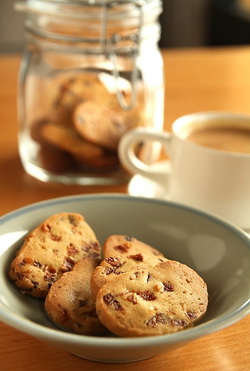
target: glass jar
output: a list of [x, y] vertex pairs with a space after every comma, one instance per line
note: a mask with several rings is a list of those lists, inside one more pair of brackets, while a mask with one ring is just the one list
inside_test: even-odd
[[[164, 96], [163, 63], [158, 45], [160, 34], [159, 15], [162, 10], [162, 2], [157, 0], [120, 1], [68, 0], [28, 0], [14, 4], [17, 11], [26, 11], [25, 28], [27, 44], [21, 64], [19, 90], [19, 114], [20, 120], [19, 143], [19, 152], [23, 166], [27, 173], [44, 182], [53, 181], [69, 184], [113, 184], [127, 182], [130, 176], [120, 165], [117, 149], [121, 136], [130, 129], [139, 126], [150, 126], [162, 130], [164, 114]], [[137, 149], [138, 157], [147, 162], [154, 161], [158, 155], [158, 149], [152, 144], [142, 144]]]

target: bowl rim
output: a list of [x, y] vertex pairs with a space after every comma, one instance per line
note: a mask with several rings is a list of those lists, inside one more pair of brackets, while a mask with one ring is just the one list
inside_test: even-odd
[[[46, 338], [49, 336], [55, 340], [62, 343], [65, 341], [74, 344], [91, 347], [98, 347], [107, 348], [111, 346], [117, 349], [126, 346], [132, 347], [151, 346], [152, 342], [156, 345], [171, 344], [188, 341], [193, 339], [219, 331], [235, 323], [250, 313], [250, 297], [234, 312], [221, 315], [218, 317], [184, 330], [175, 333], [162, 335], [141, 337], [129, 337], [125, 338], [100, 336], [94, 336], [77, 334], [66, 332], [56, 328], [51, 328], [41, 324], [32, 321], [17, 314], [12, 312], [4, 303], [0, 296], [0, 320], [10, 326], [38, 338]], [[8, 213], [0, 217], [0, 227], [11, 220], [21, 215], [31, 212], [36, 209], [45, 208], [49, 206], [72, 202], [89, 201], [100, 199], [111, 200], [117, 199], [122, 200], [127, 200], [165, 205], [169, 207], [178, 208], [198, 215], [213, 221], [234, 233], [239, 238], [244, 241], [250, 251], [250, 235], [239, 227], [213, 214], [185, 205], [175, 202], [158, 199], [153, 199], [137, 196], [132, 196], [120, 193], [98, 193], [94, 194], [88, 194], [72, 195], [53, 198], [29, 204]]]

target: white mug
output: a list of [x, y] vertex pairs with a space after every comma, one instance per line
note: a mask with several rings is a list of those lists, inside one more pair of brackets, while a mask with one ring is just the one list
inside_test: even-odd
[[[222, 217], [245, 229], [250, 229], [250, 116], [236, 113], [216, 112], [202, 112], [187, 115], [179, 118], [173, 123], [172, 132], [161, 132], [146, 127], [133, 129], [123, 136], [119, 146], [119, 155], [122, 165], [133, 174], [140, 174], [164, 186], [170, 200], [181, 203], [213, 213]], [[241, 130], [245, 141], [248, 147], [245, 153], [241, 153], [242, 144], [240, 143], [236, 153], [227, 149], [210, 148], [206, 145], [193, 142], [187, 138], [192, 133], [202, 130], [221, 130]], [[170, 166], [162, 167], [157, 167], [141, 162], [136, 155], [136, 145], [146, 140], [160, 142], [168, 155]], [[226, 143], [225, 135], [221, 143]], [[205, 134], [205, 139], [209, 136]]]

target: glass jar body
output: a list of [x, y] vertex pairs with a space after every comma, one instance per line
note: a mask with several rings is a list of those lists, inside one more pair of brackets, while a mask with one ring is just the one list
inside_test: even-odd
[[[128, 182], [130, 176], [120, 165], [117, 149], [121, 136], [129, 130], [137, 126], [150, 126], [159, 129], [163, 128], [164, 110], [164, 91], [163, 64], [160, 51], [157, 46], [157, 37], [148, 37], [140, 41], [138, 47], [116, 45], [105, 50], [94, 45], [82, 45], [76, 42], [68, 42], [40, 36], [27, 32], [27, 49], [24, 54], [20, 73], [19, 96], [19, 115], [20, 119], [19, 150], [22, 163], [27, 173], [42, 181], [53, 181], [71, 184], [112, 184]], [[155, 160], [159, 151], [151, 144], [142, 144], [138, 150], [138, 156], [144, 161], [149, 162]]]

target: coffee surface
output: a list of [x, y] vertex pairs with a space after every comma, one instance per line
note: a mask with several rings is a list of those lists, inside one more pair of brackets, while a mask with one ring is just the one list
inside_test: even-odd
[[250, 154], [250, 129], [238, 128], [227, 128], [214, 127], [210, 128], [206, 128], [192, 132], [187, 138], [188, 140], [198, 144], [204, 146], [220, 150], [237, 153], [246, 153]]

